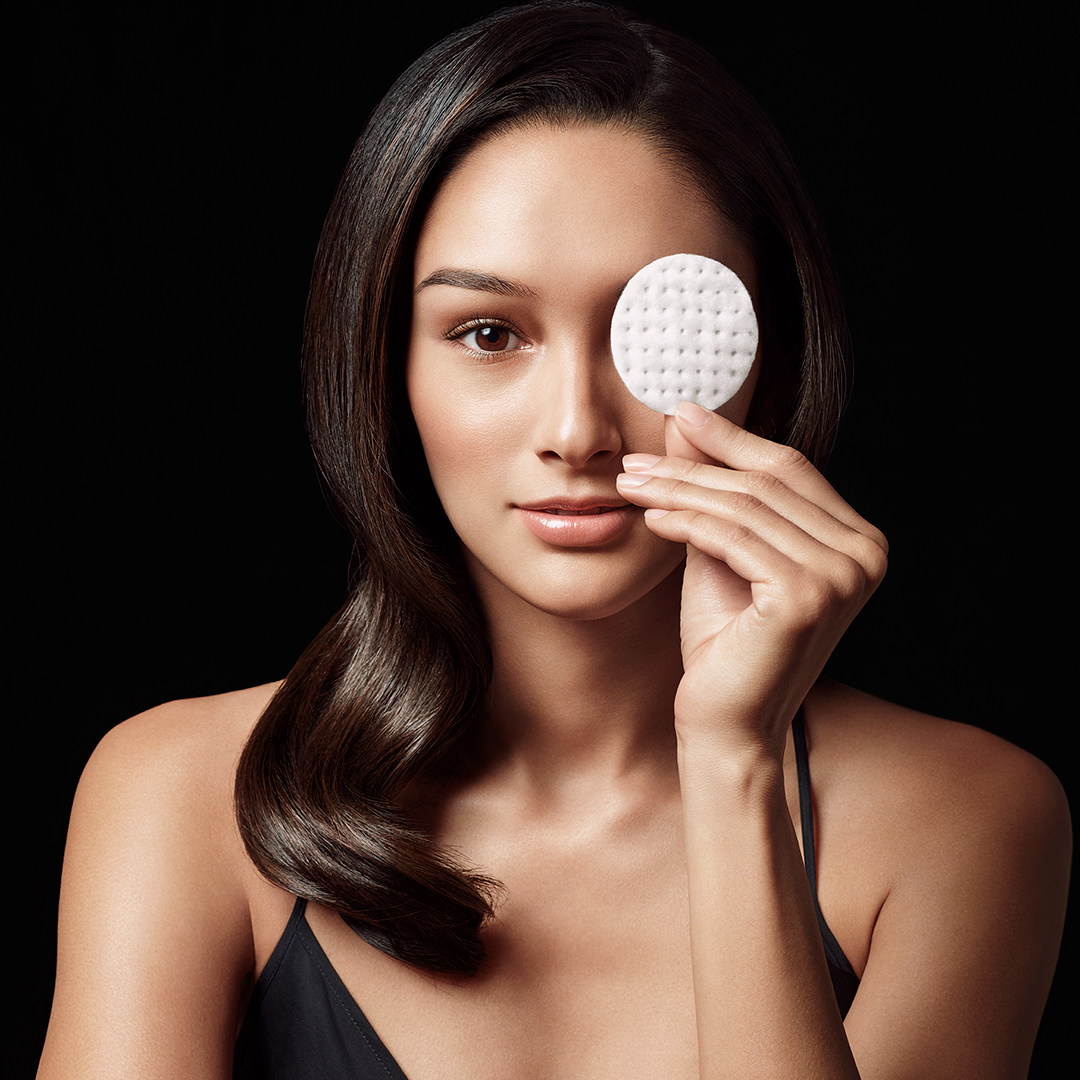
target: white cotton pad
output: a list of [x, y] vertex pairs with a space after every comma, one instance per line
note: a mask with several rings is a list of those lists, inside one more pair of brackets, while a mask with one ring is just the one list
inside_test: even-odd
[[751, 370], [758, 343], [758, 325], [749, 293], [737, 275], [722, 263], [696, 254], [677, 254], [658, 259], [634, 274], [621, 294], [611, 324], [611, 347], [617, 370], [634, 396], [652, 409], [671, 415], [679, 401], [690, 400], [712, 411], [735, 395]]

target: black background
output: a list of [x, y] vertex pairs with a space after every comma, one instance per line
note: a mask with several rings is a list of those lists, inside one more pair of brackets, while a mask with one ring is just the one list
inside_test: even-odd
[[[494, 5], [313, 4], [48, 10], [23, 23], [12, 44], [18, 80], [12, 172], [22, 194], [11, 204], [17, 284], [10, 286], [9, 481], [14, 506], [9, 694], [16, 857], [7, 893], [19, 901], [16, 944], [26, 948], [26, 1051], [17, 1043], [17, 1072], [40, 1051], [53, 981], [55, 907], [67, 814], [79, 772], [99, 737], [116, 722], [166, 699], [219, 692], [279, 678], [342, 599], [348, 546], [322, 503], [299, 417], [298, 356], [307, 279], [320, 227], [343, 163], [369, 111], [396, 75], [430, 43]], [[848, 305], [856, 351], [856, 389], [828, 475], [848, 500], [891, 538], [891, 573], [834, 656], [830, 673], [871, 693], [997, 732], [1045, 759], [1073, 792], [1075, 700], [1064, 696], [1073, 656], [1075, 486], [1065, 486], [1065, 420], [1076, 352], [1065, 326], [1076, 310], [1066, 288], [1062, 139], [1064, 79], [1051, 44], [1065, 32], [1029, 5], [1023, 24], [986, 14], [987, 8], [881, 8], [853, 19], [830, 7], [672, 3], [643, 5], [707, 45], [756, 96], [787, 137], [825, 219]], [[1070, 930], [1031, 1073], [1043, 1077], [1067, 1042], [1065, 1000], [1077, 991]]]

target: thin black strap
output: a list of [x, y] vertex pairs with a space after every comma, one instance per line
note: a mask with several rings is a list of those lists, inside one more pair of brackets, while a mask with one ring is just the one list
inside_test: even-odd
[[803, 713], [800, 707], [792, 723], [792, 730], [796, 757], [801, 829], [803, 844], [804, 862], [819, 923], [823, 921], [818, 905], [817, 894], [815, 841], [808, 753]]
[[837, 998], [842, 1014], [846, 1014], [858, 984], [858, 977], [825, 920], [818, 902], [812, 793], [804, 717], [800, 707], [792, 723], [799, 793], [800, 821], [803, 844], [804, 863], [809, 883], [817, 921]]

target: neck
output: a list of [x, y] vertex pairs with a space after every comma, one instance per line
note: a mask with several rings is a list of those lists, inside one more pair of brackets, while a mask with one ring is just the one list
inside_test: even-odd
[[646, 769], [673, 777], [677, 768], [673, 718], [674, 697], [682, 672], [679, 633], [681, 567], [647, 595], [615, 614], [597, 619], [570, 619], [544, 612], [513, 596], [484, 597], [495, 670], [488, 698], [488, 744], [494, 768], [511, 768], [534, 786], [552, 789], [586, 779], [590, 786], [602, 777], [612, 780]]

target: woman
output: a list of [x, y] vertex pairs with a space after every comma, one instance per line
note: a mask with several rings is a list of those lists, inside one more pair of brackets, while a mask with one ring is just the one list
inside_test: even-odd
[[[1054, 964], [1068, 863], [1068, 821], [1057, 783], [1037, 761], [986, 734], [911, 713], [817, 678], [832, 648], [885, 572], [885, 540], [820, 477], [843, 395], [845, 340], [842, 312], [816, 220], [778, 136], [729, 79], [685, 41], [587, 4], [511, 10], [444, 41], [401, 78], [358, 143], [325, 229], [310, 296], [306, 357], [309, 425], [330, 497], [359, 545], [353, 596], [281, 685], [162, 707], [115, 729], [89, 763], [73, 813], [61, 914], [61, 969], [43, 1076], [93, 1073], [228, 1075], [238, 1022], [238, 1075], [526, 1076], [1022, 1076]], [[750, 288], [762, 328], [762, 349], [745, 388], [714, 416], [687, 404], [668, 421], [631, 398], [606, 354], [606, 328], [622, 283], [650, 260], [686, 250], [730, 265]]]

